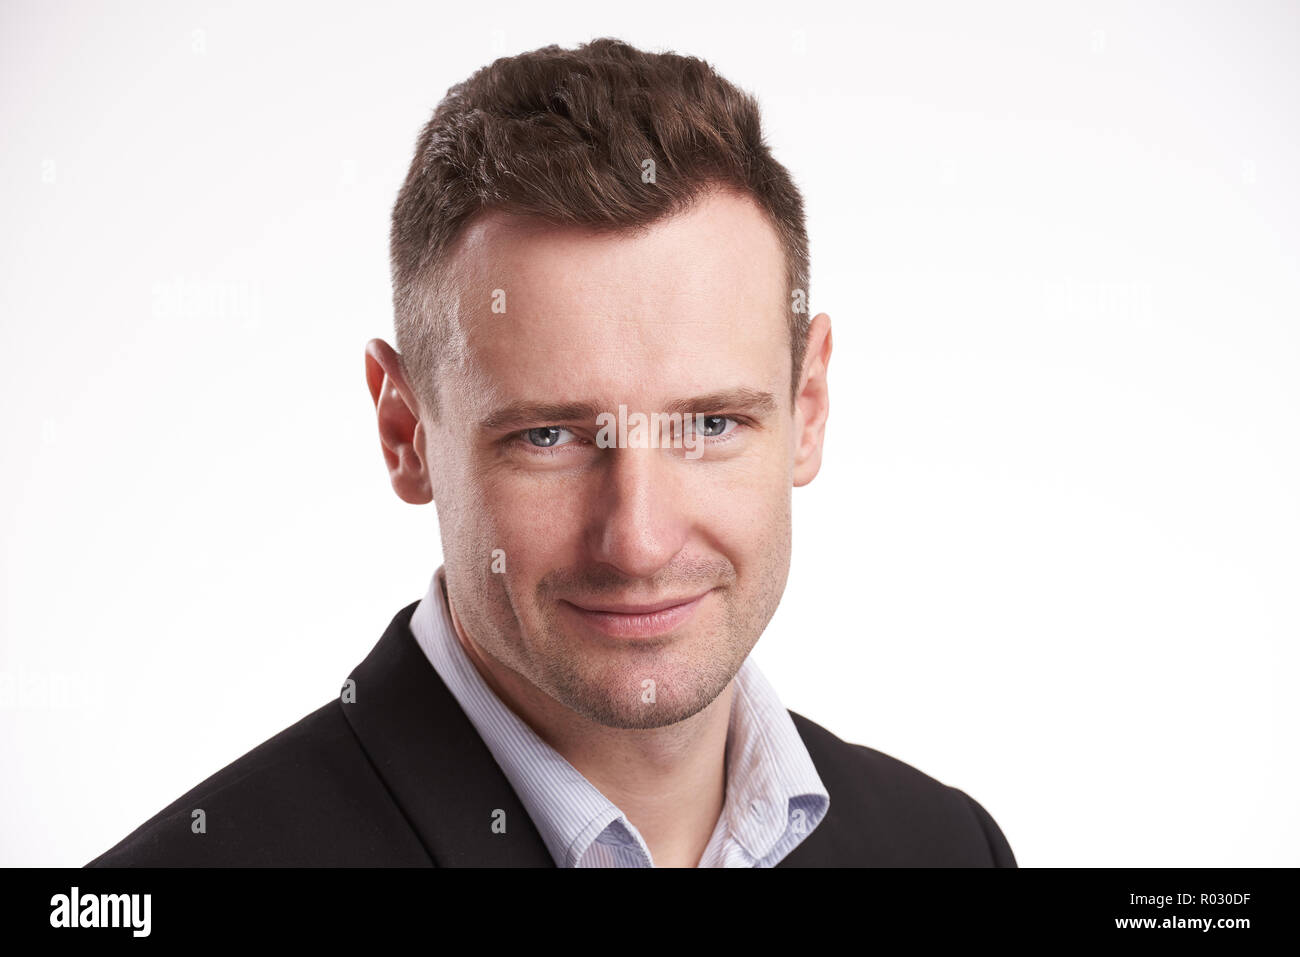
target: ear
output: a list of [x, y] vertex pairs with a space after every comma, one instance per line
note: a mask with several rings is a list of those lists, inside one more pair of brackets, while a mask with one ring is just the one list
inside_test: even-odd
[[825, 426], [829, 411], [827, 372], [832, 349], [832, 339], [829, 315], [822, 313], [815, 317], [810, 324], [802, 374], [799, 389], [795, 396], [793, 485], [798, 488], [811, 482], [820, 469]]
[[402, 500], [412, 504], [425, 504], [432, 500], [431, 479], [424, 457], [424, 430], [420, 417], [418, 401], [405, 379], [398, 354], [383, 339], [373, 339], [366, 345], [365, 356], [367, 386], [375, 404], [380, 441], [393, 489]]

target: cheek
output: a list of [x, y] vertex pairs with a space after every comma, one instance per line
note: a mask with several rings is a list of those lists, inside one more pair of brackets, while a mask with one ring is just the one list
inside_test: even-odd
[[784, 473], [769, 471], [762, 473], [751, 471], [740, 477], [729, 477], [712, 485], [701, 484], [700, 492], [708, 497], [708, 507], [701, 510], [703, 527], [710, 530], [717, 548], [738, 563], [756, 564], [768, 558], [767, 552], [783, 547], [789, 535], [791, 486]]
[[536, 581], [548, 572], [558, 567], [569, 567], [577, 561], [586, 497], [583, 487], [573, 482], [540, 480], [535, 476], [503, 476], [488, 479], [478, 490], [473, 507], [481, 513], [481, 534], [490, 541], [490, 547], [504, 552], [510, 581]]

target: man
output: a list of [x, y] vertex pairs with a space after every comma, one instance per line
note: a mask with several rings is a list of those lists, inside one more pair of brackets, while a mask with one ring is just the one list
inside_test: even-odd
[[828, 412], [829, 316], [807, 316], [808, 256], [801, 195], [763, 143], [756, 104], [700, 61], [601, 39], [572, 51], [551, 47], [495, 62], [451, 90], [423, 131], [393, 214], [392, 249], [397, 349], [378, 339], [366, 346], [366, 375], [393, 489], [407, 503], [436, 503], [444, 558], [423, 599], [402, 609], [335, 699], [196, 787], [91, 864], [104, 865], [931, 866], [1016, 866], [995, 821], [969, 796], [877, 751], [849, 744], [785, 708], [748, 656], [776, 609], [787, 579], [791, 544], [791, 490], [817, 475]]

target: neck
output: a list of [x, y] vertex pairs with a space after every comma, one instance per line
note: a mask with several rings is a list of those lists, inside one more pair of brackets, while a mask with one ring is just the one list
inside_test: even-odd
[[457, 640], [488, 686], [514, 712], [620, 810], [642, 835], [657, 867], [696, 867], [713, 833], [725, 801], [726, 777], [726, 750], [734, 681], [711, 703], [695, 715], [677, 724], [653, 729], [612, 728], [597, 723], [555, 701], [519, 675], [482, 652], [465, 633], [452, 608], [451, 615]]

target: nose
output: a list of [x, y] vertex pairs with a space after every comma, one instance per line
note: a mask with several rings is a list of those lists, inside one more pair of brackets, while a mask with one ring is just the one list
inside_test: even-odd
[[601, 489], [595, 497], [589, 518], [588, 545], [594, 559], [616, 569], [627, 578], [643, 579], [652, 577], [672, 561], [685, 545], [688, 531], [688, 507], [683, 497], [681, 462], [660, 448], [618, 448], [609, 450], [607, 463], [601, 476]]

